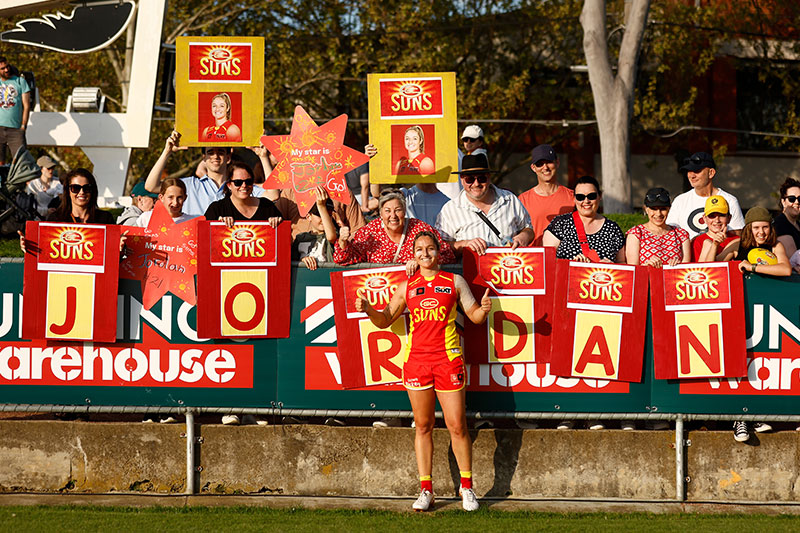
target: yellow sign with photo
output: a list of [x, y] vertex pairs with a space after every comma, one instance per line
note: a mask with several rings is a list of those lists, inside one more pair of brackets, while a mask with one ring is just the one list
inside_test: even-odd
[[368, 74], [369, 122], [370, 143], [376, 146], [378, 153], [370, 162], [370, 182], [391, 184], [410, 183], [456, 182], [458, 178], [453, 172], [458, 170], [458, 141], [455, 72], [440, 73]]
[[176, 45], [176, 67], [175, 78], [176, 100], [176, 130], [181, 133], [181, 144], [187, 146], [257, 146], [263, 133], [264, 69], [264, 37], [178, 37]]

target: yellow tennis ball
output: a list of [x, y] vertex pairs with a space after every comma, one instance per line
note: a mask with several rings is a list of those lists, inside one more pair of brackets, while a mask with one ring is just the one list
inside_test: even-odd
[[774, 265], [778, 262], [775, 254], [769, 250], [762, 248], [755, 248], [750, 250], [747, 256], [747, 261], [754, 265]]

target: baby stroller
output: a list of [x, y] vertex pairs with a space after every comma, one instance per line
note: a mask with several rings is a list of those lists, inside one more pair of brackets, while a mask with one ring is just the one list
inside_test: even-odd
[[20, 147], [10, 165], [0, 166], [0, 233], [4, 235], [16, 234], [17, 230], [23, 230], [26, 220], [40, 220], [41, 218], [36, 208], [36, 202], [34, 196], [25, 192], [27, 183], [41, 175], [41, 168], [37, 165], [35, 160], [25, 146]]

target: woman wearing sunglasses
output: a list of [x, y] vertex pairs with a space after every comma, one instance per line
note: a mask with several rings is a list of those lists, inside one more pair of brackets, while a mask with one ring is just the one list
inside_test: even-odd
[[625, 250], [628, 264], [650, 266], [659, 268], [665, 265], [673, 266], [679, 263], [689, 262], [691, 258], [691, 244], [688, 232], [680, 227], [668, 225], [666, 219], [670, 209], [671, 201], [669, 193], [666, 189], [658, 187], [647, 191], [644, 201], [644, 210], [649, 222], [632, 227], [627, 233]]
[[87, 223], [114, 224], [114, 217], [110, 212], [99, 209], [97, 205], [98, 187], [94, 176], [86, 168], [78, 168], [69, 172], [64, 178], [65, 187], [61, 197], [61, 201], [59, 207], [47, 217], [47, 221], [70, 223]]
[[800, 217], [800, 181], [790, 177], [784, 181], [780, 188], [780, 207], [783, 212], [776, 217], [773, 222], [775, 232], [779, 241], [783, 246], [788, 257], [792, 257], [795, 252], [800, 248], [800, 226], [798, 223], [798, 217]]
[[588, 262], [608, 262], [625, 263], [624, 247], [625, 237], [616, 223], [598, 214], [601, 192], [597, 180], [590, 176], [583, 176], [577, 180], [575, 187], [575, 203], [576, 209], [573, 213], [556, 216], [544, 232], [543, 245], [557, 247], [556, 254], [557, 258]]
[[[48, 216], [46, 220], [50, 222], [73, 223], [115, 224], [114, 216], [110, 212], [97, 208], [98, 189], [95, 177], [86, 168], [78, 168], [67, 173], [62, 181], [66, 185], [62, 193], [59, 207]], [[26, 252], [26, 241], [23, 233], [18, 231], [21, 251]], [[120, 251], [124, 246], [124, 236], [120, 241]]]
[[204, 215], [207, 220], [224, 222], [228, 227], [232, 227], [235, 221], [267, 221], [272, 227], [276, 227], [282, 220], [281, 214], [273, 202], [266, 198], [252, 196], [254, 181], [254, 175], [249, 166], [240, 162], [228, 163], [228, 179], [225, 184], [225, 198], [211, 203]]

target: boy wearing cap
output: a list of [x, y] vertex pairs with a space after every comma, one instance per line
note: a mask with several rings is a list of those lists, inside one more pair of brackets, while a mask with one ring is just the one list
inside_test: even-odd
[[44, 218], [49, 214], [50, 210], [49, 206], [52, 201], [60, 196], [63, 191], [63, 187], [58, 179], [53, 180], [56, 163], [50, 157], [45, 155], [40, 157], [37, 161], [37, 165], [41, 168], [41, 174], [40, 178], [29, 181], [26, 187], [26, 192], [34, 195], [37, 203], [37, 210]]
[[704, 208], [704, 218], [703, 223], [707, 225], [707, 232], [694, 237], [692, 245], [695, 262], [729, 261], [733, 259], [738, 248], [740, 237], [728, 227], [731, 217], [728, 203], [724, 197], [715, 194], [707, 199]]
[[667, 221], [671, 225], [678, 225], [687, 230], [692, 238], [704, 232], [707, 226], [703, 216], [704, 208], [707, 198], [714, 196], [719, 196], [725, 199], [729, 208], [730, 220], [730, 229], [738, 232], [744, 227], [744, 219], [737, 198], [711, 183], [716, 174], [714, 158], [706, 152], [698, 152], [685, 160], [680, 170], [687, 172], [687, 177], [693, 189], [678, 196], [674, 199]]
[[541, 247], [544, 231], [555, 216], [572, 212], [575, 206], [574, 199], [574, 192], [570, 189], [559, 184], [556, 177], [556, 171], [559, 165], [558, 157], [551, 145], [543, 144], [534, 148], [531, 155], [532, 162], [531, 167], [537, 178], [539, 184], [520, 195], [519, 199], [527, 211], [530, 217], [535, 238], [532, 244]]

